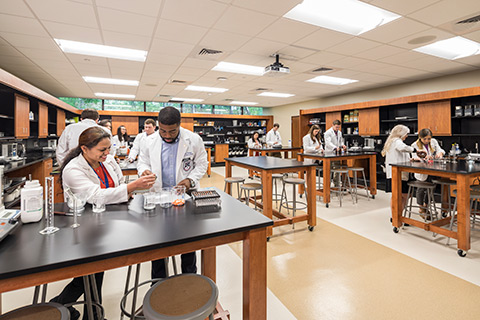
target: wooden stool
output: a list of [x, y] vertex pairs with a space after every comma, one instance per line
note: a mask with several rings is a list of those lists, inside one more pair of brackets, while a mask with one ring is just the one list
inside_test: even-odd
[[366, 194], [368, 201], [370, 198], [368, 188], [364, 171], [364, 167], [351, 167], [347, 168], [348, 171], [353, 173], [353, 183], [352, 187], [353, 191], [355, 194], [355, 202], [358, 203], [358, 185], [359, 187], [357, 173], [361, 172], [364, 183], [361, 187], [365, 189], [366, 190]]
[[143, 300], [143, 312], [147, 320], [203, 320], [208, 317], [213, 320], [213, 314], [217, 304], [218, 296], [218, 289], [215, 283], [210, 279], [204, 276], [195, 274], [184, 274], [177, 276], [171, 277], [156, 283], [153, 287], [149, 289]]
[[243, 194], [245, 195], [245, 199], [247, 206], [249, 206], [250, 192], [251, 191], [255, 192], [254, 193], [254, 198], [255, 210], [257, 210], [257, 198], [256, 193], [258, 189], [261, 193], [261, 191], [263, 188], [262, 184], [258, 183], [245, 183], [240, 186], [241, 190], [243, 190]]
[[58, 303], [51, 302], [49, 303], [43, 303], [26, 306], [16, 309], [5, 314], [0, 316], [1, 320], [70, 320], [70, 313], [66, 307]]
[[[419, 181], [412, 181], [408, 183], [407, 204], [402, 212], [404, 217], [408, 216], [410, 218], [412, 213], [419, 215], [426, 219], [428, 218], [432, 221], [438, 218], [438, 215], [434, 197], [434, 190], [436, 186], [434, 183]], [[415, 191], [420, 188], [423, 188], [427, 190], [427, 206], [419, 205], [413, 205], [412, 203], [416, 193]], [[423, 217], [421, 213], [413, 211], [413, 207], [414, 208], [424, 209], [426, 211]]]
[[244, 183], [245, 179], [241, 177], [229, 177], [224, 179], [225, 182], [224, 187], [224, 192], [226, 192], [226, 188], [228, 183], [233, 184], [237, 184], [237, 199], [241, 200], [240, 199], [241, 195], [240, 189], [239, 187], [240, 183]]

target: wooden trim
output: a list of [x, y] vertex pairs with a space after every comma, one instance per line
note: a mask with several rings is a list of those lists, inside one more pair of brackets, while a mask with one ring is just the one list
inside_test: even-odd
[[[230, 119], [248, 119], [269, 120], [273, 120], [273, 115], [260, 115], [262, 116], [254, 115], [232, 115], [210, 114], [183, 113], [181, 113], [182, 119], [189, 118], [207, 118]], [[99, 115], [108, 116], [133, 116], [152, 117], [156, 119], [158, 116], [158, 112], [153, 112], [123, 111], [103, 110], [99, 110]]]
[[394, 98], [377, 100], [333, 106], [323, 107], [324, 108], [304, 109], [300, 110], [300, 115], [304, 115], [336, 111], [355, 109], [361, 109], [386, 106], [400, 104], [415, 103], [420, 102], [442, 100], [462, 97], [469, 96], [480, 95], [480, 85], [479, 87], [475, 87], [460, 89], [429, 93], [409, 96]]

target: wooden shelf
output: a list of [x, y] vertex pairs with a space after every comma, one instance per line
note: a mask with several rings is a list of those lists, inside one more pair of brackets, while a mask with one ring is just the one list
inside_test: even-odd
[[12, 201], [4, 203], [5, 208], [8, 209], [20, 204], [21, 199], [20, 195], [18, 198]]
[[413, 122], [419, 120], [416, 118], [410, 118], [408, 119], [392, 119], [384, 120], [380, 120], [380, 122], [385, 123], [391, 123], [408, 122]]
[[0, 118], [3, 119], [12, 119], [13, 121], [14, 117], [13, 116], [9, 116], [1, 114], [0, 113]]

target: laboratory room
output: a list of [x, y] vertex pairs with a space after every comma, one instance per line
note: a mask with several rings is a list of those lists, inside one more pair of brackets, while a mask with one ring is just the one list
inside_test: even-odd
[[1, 0], [0, 15], [0, 320], [197, 319], [305, 320], [330, 319], [480, 319], [480, 1], [428, 0], [406, 1], [372, 0], [43, 0]]

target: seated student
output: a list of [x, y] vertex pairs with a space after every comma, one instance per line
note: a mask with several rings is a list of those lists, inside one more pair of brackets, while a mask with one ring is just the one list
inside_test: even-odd
[[317, 125], [312, 125], [312, 126], [309, 131], [308, 134], [303, 137], [303, 144], [304, 152], [309, 153], [315, 153], [324, 152], [323, 147], [321, 141], [321, 130], [319, 126]]
[[[262, 146], [262, 144], [259, 139], [259, 132], [254, 132], [253, 136], [247, 141], [248, 148], [261, 148]], [[256, 151], [254, 152], [254, 156], [259, 156], [260, 154], [260, 152]]]
[[114, 155], [122, 155], [126, 156], [128, 152], [128, 143], [130, 139], [125, 126], [121, 125], [122, 126], [119, 126], [117, 130], [117, 134], [112, 138], [112, 147], [114, 150]]
[[[440, 159], [444, 156], [445, 152], [440, 146], [437, 140], [432, 137], [432, 132], [429, 128], [425, 128], [419, 131], [419, 138], [410, 146], [416, 149], [417, 153], [413, 155], [413, 160], [420, 161], [419, 154], [423, 153], [424, 157], [422, 157], [426, 160]], [[417, 204], [426, 207], [427, 197], [426, 189], [422, 188], [417, 188]], [[414, 175], [417, 180], [422, 181], [431, 181], [431, 177], [425, 174], [414, 173]], [[420, 208], [420, 213], [425, 215], [426, 209], [424, 208]]]
[[[93, 198], [99, 195], [104, 198], [106, 204], [110, 204], [126, 202], [133, 191], [141, 189], [147, 189], [153, 186], [155, 179], [155, 175], [147, 175], [127, 184], [123, 183], [123, 178], [122, 171], [112, 155], [109, 154], [111, 142], [109, 133], [99, 126], [95, 126], [83, 131], [79, 138], [78, 146], [69, 153], [62, 164], [60, 178], [63, 189], [69, 187], [74, 194], [82, 193], [87, 195], [87, 201], [92, 202]], [[51, 301], [63, 304], [75, 302], [84, 292], [83, 280], [81, 276], [72, 280], [59, 295], [52, 299]], [[100, 302], [101, 304], [101, 290], [104, 273], [102, 272], [95, 275]], [[70, 306], [70, 319], [77, 320], [80, 316], [79, 311]], [[84, 314], [83, 319], [87, 319], [87, 313], [84, 307]]]

